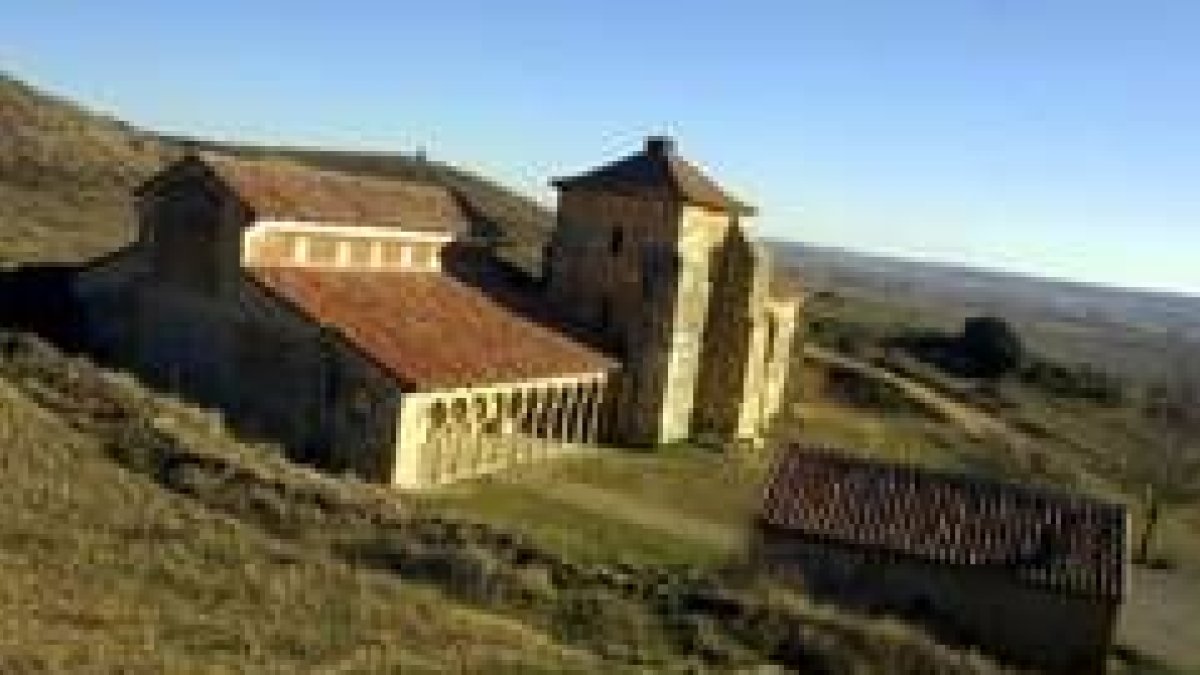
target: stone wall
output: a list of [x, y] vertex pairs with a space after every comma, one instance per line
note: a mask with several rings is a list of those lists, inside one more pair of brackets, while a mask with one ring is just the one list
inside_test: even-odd
[[559, 220], [547, 257], [546, 280], [550, 301], [577, 321], [589, 325], [622, 355], [625, 368], [615, 440], [637, 444], [657, 444], [711, 435], [726, 439], [759, 437], [781, 401], [796, 321], [769, 299], [770, 269], [767, 251], [748, 240], [745, 224], [724, 213], [676, 202], [670, 195], [565, 188], [560, 195]]
[[[291, 308], [244, 274], [240, 244], [244, 216], [233, 201], [218, 191], [208, 192], [191, 180], [148, 196], [141, 206], [141, 231], [136, 244], [78, 277], [74, 289], [82, 307], [89, 348], [119, 366], [126, 367], [156, 387], [179, 394], [195, 403], [221, 409], [233, 427], [252, 437], [278, 442], [296, 459], [336, 471], [354, 472], [369, 480], [387, 480], [391, 473], [398, 392], [388, 377], [329, 332]], [[188, 192], [200, 188], [200, 199]]]
[[896, 614], [926, 625], [945, 641], [977, 647], [1006, 661], [1064, 673], [1101, 673], [1114, 628], [1117, 606], [1112, 600], [1034, 587], [1002, 569], [944, 565], [831, 543], [811, 541], [797, 534], [759, 527], [753, 553], [762, 567], [803, 586], [809, 593], [858, 610]]
[[[678, 247], [679, 267], [675, 282], [675, 298], [672, 316], [661, 318], [670, 332], [663, 358], [667, 360], [666, 387], [660, 427], [660, 443], [692, 438], [694, 415], [699, 399], [701, 372], [710, 365], [705, 361], [706, 332], [730, 319], [723, 317], [711, 322], [718, 303], [714, 303], [714, 289], [726, 287], [726, 281], [722, 276], [720, 251], [724, 248], [733, 228], [730, 215], [692, 206], [684, 206]], [[746, 358], [744, 345], [731, 342], [721, 360], [742, 360]], [[721, 330], [722, 335], [732, 332]]]
[[691, 400], [678, 400], [689, 393], [670, 386], [675, 312], [683, 264], [678, 242], [682, 224], [681, 207], [664, 195], [641, 195], [568, 189], [561, 192], [557, 225], [547, 257], [546, 282], [548, 299], [560, 311], [592, 329], [623, 358], [624, 369], [614, 437], [626, 443], [651, 444], [672, 440], [664, 427], [664, 410], [690, 409]]
[[800, 298], [773, 298], [766, 303], [765, 311], [768, 329], [764, 359], [765, 368], [760, 387], [760, 403], [763, 422], [768, 423], [776, 417], [785, 401], [785, 396], [788, 390], [788, 379], [793, 367], [793, 350], [801, 338], [800, 320], [801, 302]]
[[757, 407], [745, 398], [755, 396], [754, 385], [757, 381], [758, 364], [754, 362], [756, 352], [761, 352], [764, 337], [757, 305], [764, 290], [764, 275], [755, 249], [740, 226], [733, 229], [715, 255], [715, 278], [711, 306], [707, 316], [698, 393], [694, 421], [698, 433], [714, 435], [722, 439], [751, 436], [758, 431], [756, 418], [748, 414]]

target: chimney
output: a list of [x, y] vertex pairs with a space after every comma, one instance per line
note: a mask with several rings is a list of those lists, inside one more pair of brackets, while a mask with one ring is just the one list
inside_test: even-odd
[[670, 137], [661, 135], [648, 136], [645, 143], [645, 150], [646, 154], [652, 157], [666, 157], [674, 154], [674, 141]]

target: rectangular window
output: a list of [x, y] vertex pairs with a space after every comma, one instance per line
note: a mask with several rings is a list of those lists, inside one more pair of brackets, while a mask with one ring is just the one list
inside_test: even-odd
[[430, 261], [429, 248], [426, 246], [408, 247], [409, 254], [406, 262], [408, 266], [413, 266], [421, 268], [429, 267]]
[[397, 267], [402, 266], [402, 252], [403, 246], [401, 243], [393, 241], [386, 241], [382, 243], [382, 265], [389, 267]]
[[368, 267], [371, 263], [371, 251], [373, 242], [367, 240], [349, 241], [349, 264], [358, 267]]
[[308, 251], [308, 257], [309, 261], [316, 264], [329, 265], [335, 264], [337, 257], [337, 241], [326, 237], [312, 237], [309, 242]]

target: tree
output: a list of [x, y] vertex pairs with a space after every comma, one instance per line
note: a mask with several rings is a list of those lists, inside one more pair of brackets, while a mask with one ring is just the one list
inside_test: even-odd
[[1127, 479], [1131, 487], [1141, 495], [1144, 523], [1134, 550], [1134, 562], [1145, 564], [1150, 560], [1156, 529], [1165, 511], [1200, 500], [1200, 373], [1183, 372], [1165, 384], [1155, 387], [1148, 393], [1145, 412], [1155, 430], [1154, 442], [1129, 454], [1125, 459]]
[[1015, 330], [1004, 319], [988, 316], [968, 318], [965, 322], [957, 343], [961, 356], [971, 364], [974, 376], [995, 379], [1016, 371], [1021, 364], [1023, 349], [1021, 342]]

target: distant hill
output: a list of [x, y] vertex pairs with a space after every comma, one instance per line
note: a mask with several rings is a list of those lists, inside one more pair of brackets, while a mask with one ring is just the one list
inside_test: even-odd
[[170, 147], [120, 121], [91, 113], [69, 102], [43, 93], [0, 73], [0, 263], [82, 260], [113, 248], [127, 239], [132, 232], [129, 190], [152, 173], [172, 156]]
[[439, 184], [451, 190], [476, 217], [497, 243], [499, 253], [529, 272], [536, 272], [542, 246], [553, 221], [552, 214], [532, 200], [469, 171], [414, 155], [257, 146], [162, 136], [89, 111], [69, 101], [44, 93], [0, 72], [0, 264], [84, 260], [122, 245], [133, 233], [130, 190], [191, 146], [246, 156], [283, 156], [318, 167], [358, 174], [392, 177]]
[[1181, 295], [1044, 279], [956, 265], [921, 262], [782, 241], [776, 244], [783, 265], [794, 267], [808, 292], [832, 292], [865, 296], [883, 303], [914, 308], [913, 321], [929, 323], [955, 324], [970, 315], [993, 314], [1013, 320], [1044, 351], [1068, 360], [1083, 360], [1132, 375], [1170, 373], [1173, 360], [1200, 347], [1200, 298]]

